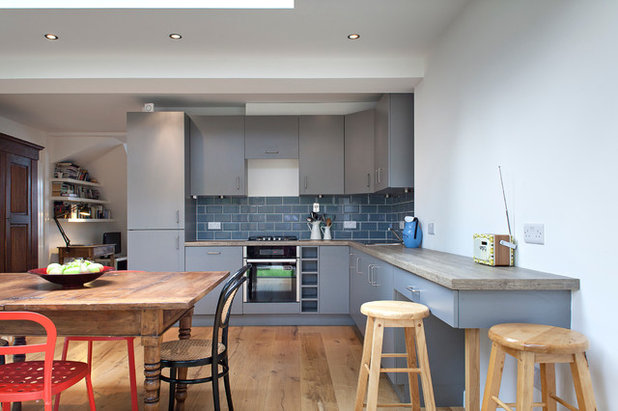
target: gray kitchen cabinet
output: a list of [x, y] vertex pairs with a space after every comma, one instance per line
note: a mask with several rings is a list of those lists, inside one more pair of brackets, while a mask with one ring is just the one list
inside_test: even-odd
[[336, 116], [324, 115], [322, 116], [300, 116], [299, 121], [299, 190], [301, 195], [334, 194], [344, 194], [344, 116]]
[[220, 195], [235, 196], [247, 194], [246, 177], [246, 169], [244, 155], [244, 116], [191, 116], [190, 139], [190, 195]]
[[187, 118], [183, 112], [136, 112], [127, 114], [127, 226], [129, 230], [152, 229], [184, 229], [185, 170], [185, 144], [187, 128]]
[[348, 246], [321, 246], [319, 249], [319, 312], [323, 314], [347, 314], [349, 311], [349, 289]]
[[298, 116], [247, 116], [245, 119], [245, 159], [298, 159]]
[[[421, 278], [409, 272], [393, 267], [394, 274], [395, 300], [416, 302], [431, 307], [431, 315], [423, 320], [425, 332], [436, 405], [440, 408], [460, 403], [465, 387], [464, 380], [460, 377], [465, 371], [464, 352], [461, 348], [464, 344], [464, 330], [453, 326], [453, 315], [456, 311], [454, 303], [457, 299], [457, 291], [451, 290]], [[409, 401], [409, 383], [407, 373], [395, 373], [394, 375], [388, 374], [403, 401]], [[394, 346], [395, 352], [405, 352], [405, 338], [403, 329], [394, 329]], [[407, 367], [405, 358], [396, 358], [396, 367]], [[421, 389], [421, 406], [424, 403]]]
[[[242, 266], [242, 247], [185, 247], [185, 271], [228, 271], [232, 274], [236, 272]], [[194, 309], [194, 314], [199, 315], [214, 315], [215, 313], [220, 293], [227, 279], [226, 279], [197, 303]], [[234, 300], [232, 304], [232, 314], [242, 314], [242, 296], [240, 293]]]
[[361, 194], [374, 192], [374, 128], [375, 110], [366, 110], [345, 116], [345, 179], [344, 190], [345, 194]]
[[376, 107], [375, 122], [374, 161], [374, 188], [376, 192], [383, 190], [409, 188], [413, 187], [414, 177], [414, 98], [413, 94], [385, 94], [379, 101]]
[[127, 234], [128, 269], [133, 270], [162, 272], [169, 271], [173, 272], [184, 271], [184, 230], [129, 230]]

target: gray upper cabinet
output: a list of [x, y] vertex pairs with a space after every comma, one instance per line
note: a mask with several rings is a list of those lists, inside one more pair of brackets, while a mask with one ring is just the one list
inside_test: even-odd
[[220, 195], [235, 196], [247, 194], [246, 181], [246, 171], [244, 155], [244, 116], [191, 116], [190, 170], [191, 180], [191, 195]]
[[374, 145], [375, 149], [374, 180], [376, 192], [389, 189], [404, 188], [413, 188], [414, 174], [414, 99], [413, 94], [386, 94], [381, 98], [376, 107], [375, 126], [375, 138]]
[[245, 119], [245, 159], [268, 159], [272, 158], [289, 159], [297, 159], [299, 154], [298, 151], [298, 116], [247, 116]]
[[325, 116], [301, 116], [299, 120], [299, 188], [300, 194], [344, 194], [344, 116]]
[[375, 110], [367, 110], [345, 116], [345, 194], [356, 194], [373, 193], [374, 189], [374, 126]]
[[184, 229], [185, 168], [185, 144], [187, 128], [187, 118], [183, 112], [135, 112], [127, 114], [127, 229]]

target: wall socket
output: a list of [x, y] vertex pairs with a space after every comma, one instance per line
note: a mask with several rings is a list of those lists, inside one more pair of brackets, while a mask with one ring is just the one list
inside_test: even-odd
[[316, 213], [320, 212], [320, 204], [318, 203], [313, 203], [313, 212], [317, 212]]
[[524, 242], [534, 244], [539, 244], [544, 245], [544, 224], [524, 224]]
[[435, 235], [435, 227], [434, 223], [429, 223], [428, 226], [428, 234], [431, 235]]
[[208, 222], [208, 230], [221, 230], [221, 222]]
[[343, 226], [344, 229], [356, 229], [357, 227], [357, 222], [355, 221], [344, 221]]

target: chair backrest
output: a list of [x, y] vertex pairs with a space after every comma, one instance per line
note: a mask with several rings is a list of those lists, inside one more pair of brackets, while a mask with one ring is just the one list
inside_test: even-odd
[[214, 321], [213, 332], [213, 356], [217, 349], [217, 343], [219, 340], [219, 330], [222, 329], [221, 338], [221, 342], [227, 346], [227, 334], [232, 303], [238, 291], [247, 278], [244, 274], [251, 268], [251, 264], [247, 264], [233, 274], [223, 287], [219, 297]]
[[56, 328], [52, 321], [47, 317], [41, 314], [32, 312], [23, 312], [17, 311], [13, 312], [7, 311], [0, 311], [0, 321], [30, 321], [39, 324], [45, 329], [46, 337], [46, 343], [20, 345], [16, 346], [0, 346], [0, 355], [10, 355], [35, 353], [44, 352], [44, 398], [48, 398], [51, 402], [52, 368], [57, 335]]

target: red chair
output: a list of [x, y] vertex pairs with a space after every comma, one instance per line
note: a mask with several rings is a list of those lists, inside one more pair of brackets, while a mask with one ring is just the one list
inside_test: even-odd
[[[92, 367], [92, 359], [93, 341], [103, 341], [126, 340], [127, 344], [129, 369], [131, 395], [132, 407], [132, 411], [138, 411], [138, 401], [136, 377], [134, 347], [134, 341], [135, 337], [114, 337], [110, 336], [90, 337], [82, 337], [73, 336], [65, 338], [62, 355], [62, 359], [65, 360], [67, 356], [69, 343], [72, 341], [88, 341], [88, 364]], [[58, 395], [55, 400], [54, 409], [56, 411], [59, 403], [60, 395]], [[146, 271], [127, 270], [117, 270], [124, 272], [138, 272], [143, 273]]]
[[27, 361], [0, 365], [0, 400], [3, 410], [10, 410], [11, 402], [20, 402], [32, 400], [43, 399], [45, 411], [52, 411], [52, 396], [72, 386], [82, 379], [86, 380], [90, 411], [96, 411], [93, 389], [90, 376], [90, 368], [87, 363], [71, 361], [54, 361], [53, 357], [57, 336], [56, 328], [50, 319], [38, 313], [26, 312], [0, 312], [0, 321], [30, 321], [40, 324], [46, 331], [46, 342], [42, 344], [29, 344], [17, 346], [0, 347], [0, 355], [7, 355], [36, 353], [40, 352], [44, 353], [44, 361]]
[[[130, 383], [131, 391], [132, 411], [138, 411], [138, 402], [134, 350], [134, 341], [135, 337], [109, 337], [105, 336], [101, 337], [78, 337], [73, 336], [69, 337], [66, 337], [64, 343], [62, 356], [62, 360], [66, 360], [69, 344], [72, 341], [88, 341], [88, 365], [92, 368], [92, 361], [93, 341], [99, 341], [126, 340], [127, 344], [129, 369]], [[57, 410], [60, 398], [60, 394], [58, 394], [55, 399], [54, 410]]]

